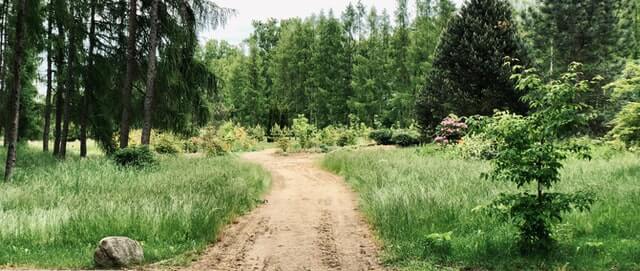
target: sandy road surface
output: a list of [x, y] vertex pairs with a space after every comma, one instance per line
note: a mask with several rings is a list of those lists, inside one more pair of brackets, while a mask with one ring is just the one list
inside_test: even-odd
[[201, 259], [187, 269], [194, 270], [354, 270], [383, 270], [377, 259], [377, 248], [368, 227], [357, 210], [356, 198], [341, 178], [318, 168], [314, 164], [315, 155], [299, 154], [288, 156], [276, 156], [272, 150], [243, 155], [243, 159], [261, 165], [273, 175], [272, 191], [266, 197], [266, 203], [238, 220], [224, 231], [219, 242], [207, 250]]

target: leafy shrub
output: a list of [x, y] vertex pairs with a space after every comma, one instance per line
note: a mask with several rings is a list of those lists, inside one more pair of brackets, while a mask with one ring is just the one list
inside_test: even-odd
[[330, 125], [321, 130], [317, 133], [317, 140], [321, 145], [332, 146], [336, 146], [338, 140], [340, 136], [340, 129], [332, 125]]
[[345, 128], [340, 130], [340, 133], [337, 141], [336, 144], [341, 147], [356, 145], [357, 143], [357, 133], [354, 131], [350, 129]]
[[201, 141], [202, 142], [199, 137], [193, 137], [189, 139], [184, 141], [183, 142], [183, 151], [186, 153], [196, 153], [198, 152], [201, 145], [202, 145]]
[[210, 156], [221, 156], [226, 154], [230, 151], [224, 146], [226, 146], [218, 136], [218, 132], [214, 127], [210, 126], [205, 128], [201, 136], [196, 139], [192, 141], [198, 145], [200, 149], [204, 150], [205, 153]]
[[227, 152], [233, 152], [246, 151], [251, 149], [256, 143], [249, 135], [246, 130], [242, 127], [232, 122], [224, 122], [218, 129], [216, 133], [218, 143], [222, 144], [223, 149]]
[[356, 137], [363, 138], [367, 137], [371, 133], [372, 129], [368, 127], [365, 123], [361, 122], [359, 118], [354, 114], [349, 114], [348, 119], [349, 117], [349, 124], [348, 128], [353, 132], [354, 132]]
[[153, 147], [156, 152], [160, 154], [176, 154], [180, 152], [180, 146], [181, 142], [178, 138], [171, 134], [164, 133], [156, 136], [152, 142], [153, 143]]
[[261, 126], [259, 125], [257, 125], [247, 130], [250, 137], [258, 142], [264, 142], [266, 139], [266, 133], [265, 129]]
[[289, 137], [283, 136], [277, 139], [277, 144], [280, 149], [285, 153], [287, 153], [291, 148], [291, 140]]
[[475, 134], [469, 134], [464, 137], [460, 141], [460, 143], [454, 146], [455, 150], [459, 156], [466, 159], [470, 159], [489, 160], [495, 157], [495, 152], [496, 152], [494, 143], [483, 133], [479, 133]]
[[143, 168], [149, 167], [158, 163], [152, 151], [146, 146], [137, 146], [135, 147], [131, 147], [118, 150], [113, 153], [111, 157], [114, 162], [119, 165], [124, 167]]
[[216, 137], [214, 137], [207, 140], [205, 140], [202, 145], [202, 147], [207, 155], [212, 156], [221, 156], [225, 155], [229, 153], [228, 146], [226, 144]]
[[280, 149], [285, 153], [289, 151], [291, 147], [290, 131], [287, 127], [282, 128], [277, 124], [276, 124], [272, 127], [271, 131], [272, 137]]
[[458, 143], [462, 138], [465, 134], [468, 127], [464, 121], [455, 115], [451, 115], [442, 121], [436, 129], [436, 135], [435, 142], [441, 144]]
[[376, 130], [372, 131], [369, 135], [369, 138], [375, 141], [377, 144], [382, 145], [389, 145], [393, 144], [392, 138], [393, 136], [393, 131], [389, 129], [378, 129], [380, 130]]
[[612, 130], [610, 131], [609, 136], [615, 140], [618, 140], [624, 143], [629, 148], [640, 145], [640, 102], [632, 102], [623, 107], [623, 108], [616, 116], [612, 123], [614, 126]]
[[398, 129], [400, 130], [394, 130], [392, 138], [392, 142], [400, 146], [405, 147], [414, 146], [420, 144], [420, 133], [414, 130], [408, 129]]
[[317, 129], [314, 125], [310, 124], [308, 119], [303, 115], [298, 115], [298, 117], [293, 120], [292, 131], [293, 135], [303, 149], [307, 149], [313, 147], [313, 143], [312, 140], [317, 130]]

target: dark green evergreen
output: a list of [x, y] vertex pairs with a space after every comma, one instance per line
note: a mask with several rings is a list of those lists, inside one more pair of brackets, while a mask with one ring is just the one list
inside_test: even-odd
[[520, 100], [520, 94], [515, 91], [509, 69], [504, 67], [506, 57], [516, 58], [525, 61], [522, 44], [517, 34], [517, 25], [512, 15], [512, 9], [509, 3], [503, 0], [471, 0], [466, 3], [459, 13], [452, 18], [442, 36], [434, 58], [433, 67], [427, 78], [426, 85], [418, 97], [417, 106], [418, 122], [426, 132], [432, 131], [439, 122], [448, 115], [453, 113], [461, 116], [482, 115], [491, 115], [495, 109], [509, 110], [522, 113], [527, 109]]

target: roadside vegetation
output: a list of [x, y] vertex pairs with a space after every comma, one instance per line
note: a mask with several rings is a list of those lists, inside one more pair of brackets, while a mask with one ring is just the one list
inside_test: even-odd
[[24, 145], [19, 147], [19, 154], [22, 158], [17, 165], [13, 182], [0, 185], [0, 266], [10, 266], [49, 268], [93, 268], [93, 253], [99, 240], [106, 236], [127, 236], [143, 243], [146, 264], [171, 259], [181, 262], [181, 258], [191, 257], [215, 241], [221, 228], [233, 218], [244, 213], [260, 203], [261, 194], [268, 188], [270, 177], [257, 166], [242, 163], [232, 156], [209, 158], [205, 156], [190, 158], [178, 156], [156, 156], [157, 165], [145, 168], [121, 167], [103, 155], [81, 160], [75, 153], [64, 162], [28, 146]]
[[553, 192], [571, 193], [585, 189], [595, 192], [596, 200], [590, 212], [567, 214], [563, 221], [552, 228], [552, 235], [558, 242], [557, 248], [546, 255], [522, 256], [517, 243], [518, 228], [480, 211], [481, 207], [489, 204], [502, 193], [518, 191], [515, 186], [507, 183], [486, 181], [480, 174], [489, 172], [490, 164], [483, 160], [463, 158], [455, 148], [432, 145], [416, 148], [385, 150], [340, 151], [328, 155], [323, 162], [324, 167], [346, 177], [347, 182], [359, 193], [361, 208], [384, 243], [385, 261], [390, 264], [420, 270], [443, 266], [503, 270], [604, 270], [614, 268], [621, 270], [635, 270], [640, 268], [640, 242], [637, 230], [640, 226], [640, 158], [638, 154], [614, 149], [597, 141], [591, 145], [596, 146], [591, 161], [570, 157], [561, 173], [562, 182], [554, 187]]

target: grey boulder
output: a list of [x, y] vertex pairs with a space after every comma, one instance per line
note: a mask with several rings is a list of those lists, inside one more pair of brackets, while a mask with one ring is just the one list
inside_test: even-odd
[[143, 249], [139, 242], [126, 237], [106, 237], [100, 241], [98, 246], [94, 254], [94, 261], [97, 267], [108, 268], [113, 268], [128, 267], [142, 264], [144, 258]]

